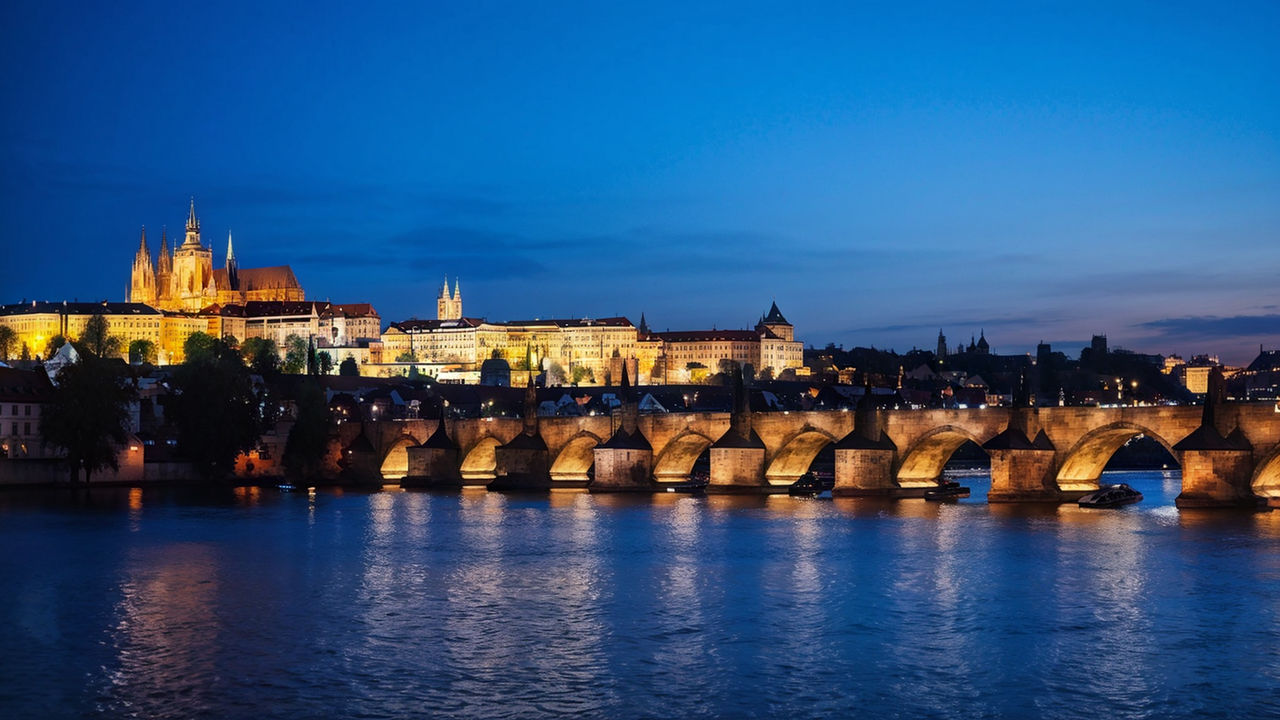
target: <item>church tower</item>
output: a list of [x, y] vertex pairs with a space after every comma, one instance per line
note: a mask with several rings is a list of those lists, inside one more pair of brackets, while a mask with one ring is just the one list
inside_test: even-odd
[[192, 198], [187, 222], [185, 239], [182, 245], [174, 252], [173, 267], [173, 291], [167, 309], [195, 312], [202, 309], [216, 300], [216, 293], [213, 280], [212, 251], [202, 245], [200, 237], [200, 225], [194, 207], [194, 198]]
[[946, 358], [948, 353], [946, 343], [946, 338], [941, 328], [939, 331], [937, 343], [936, 356], [938, 360], [942, 360]]
[[172, 296], [172, 253], [167, 242], [167, 229], [162, 226], [162, 243], [160, 247], [156, 268], [156, 303], [158, 307]]
[[140, 246], [135, 256], [131, 275], [130, 302], [154, 305], [157, 299], [156, 284], [156, 278], [152, 263], [144, 226], [141, 232]]
[[239, 290], [238, 265], [234, 255], [232, 243], [232, 235], [228, 230], [227, 251], [225, 265], [229, 287], [225, 290]]
[[437, 320], [453, 320], [462, 318], [462, 302], [460, 290], [460, 280], [455, 279], [455, 288], [451, 296], [446, 275], [441, 292], [437, 300]]

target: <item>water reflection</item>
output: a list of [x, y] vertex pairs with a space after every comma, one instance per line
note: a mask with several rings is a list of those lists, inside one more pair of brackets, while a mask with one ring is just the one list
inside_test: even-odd
[[[0, 500], [0, 574], [10, 592], [0, 594], [0, 618], [16, 637], [0, 649], [10, 691], [0, 694], [0, 716], [254, 717], [267, 707], [282, 716], [585, 717], [839, 717], [854, 709], [870, 717], [1059, 717], [1103, 707], [1108, 717], [1192, 717], [1229, 708], [1239, 717], [1277, 716], [1274, 688], [1280, 680], [1280, 605], [1271, 589], [1280, 584], [1280, 513], [1181, 512], [1161, 501], [1104, 513], [1065, 506], [988, 506], [985, 502], [670, 495], [345, 493], [134, 491], [126, 488], [64, 502]], [[1149, 498], [1161, 498], [1162, 476], [1129, 476]]]
[[215, 549], [205, 544], [175, 543], [151, 550], [136, 550], [126, 562], [125, 577], [119, 585], [112, 639], [115, 657], [101, 669], [100, 710], [110, 714], [128, 714], [142, 718], [167, 715], [178, 700], [193, 716], [219, 707], [220, 699], [215, 688], [216, 663], [221, 627], [217, 613], [218, 567]]

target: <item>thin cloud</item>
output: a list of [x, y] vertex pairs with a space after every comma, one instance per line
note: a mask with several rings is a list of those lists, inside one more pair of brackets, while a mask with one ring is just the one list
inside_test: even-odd
[[1135, 327], [1155, 331], [1158, 338], [1198, 338], [1213, 339], [1271, 335], [1280, 335], [1280, 314], [1262, 314], [1264, 315], [1210, 316], [1194, 316], [1178, 318], [1169, 318], [1141, 323]]

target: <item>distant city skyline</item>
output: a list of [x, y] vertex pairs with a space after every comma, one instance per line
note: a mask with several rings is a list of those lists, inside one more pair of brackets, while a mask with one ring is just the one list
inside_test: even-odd
[[0, 10], [8, 110], [0, 116], [0, 228], [7, 249], [0, 267], [0, 301], [121, 298], [140, 227], [179, 236], [194, 194], [207, 242], [220, 259], [230, 229], [242, 264], [292, 266], [310, 299], [372, 303], [386, 321], [433, 316], [441, 278], [461, 278], [469, 315], [493, 318], [645, 316], [654, 329], [750, 327], [775, 300], [806, 344], [932, 349], [940, 327], [952, 347], [985, 329], [994, 353], [1032, 353], [1040, 340], [1074, 356], [1095, 332], [1134, 352], [1213, 354], [1236, 366], [1280, 344], [1280, 47], [1280, 6], [1250, 2], [1223, 8], [1158, 4], [988, 8], [705, 5], [581, 6], [382, 5], [362, 10], [321, 2], [302, 15], [289, 5], [190, 8], [141, 2], [121, 7], [10, 4]]

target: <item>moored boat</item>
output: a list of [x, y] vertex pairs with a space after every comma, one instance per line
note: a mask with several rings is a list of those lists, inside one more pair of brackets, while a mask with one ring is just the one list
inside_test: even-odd
[[924, 493], [925, 500], [938, 501], [970, 497], [970, 488], [966, 486], [961, 486], [959, 482], [955, 481], [944, 481], [936, 488], [927, 489]]
[[1103, 487], [1078, 499], [1078, 505], [1083, 508], [1092, 508], [1099, 509], [1112, 508], [1139, 502], [1143, 499], [1143, 495], [1126, 484], [1122, 483]]
[[788, 494], [792, 496], [814, 496], [818, 495], [826, 489], [822, 481], [812, 473], [806, 473], [788, 487]]

